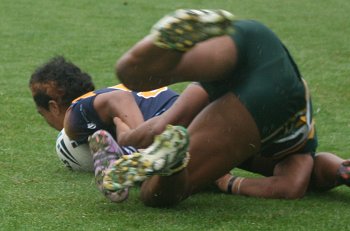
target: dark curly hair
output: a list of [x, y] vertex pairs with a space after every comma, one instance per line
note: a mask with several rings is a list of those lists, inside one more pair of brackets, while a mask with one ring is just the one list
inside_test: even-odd
[[67, 62], [63, 56], [56, 56], [43, 65], [36, 69], [32, 75], [29, 82], [29, 86], [32, 91], [33, 98], [37, 106], [42, 107], [48, 110], [49, 108], [48, 104], [50, 100], [55, 100], [62, 106], [68, 107], [74, 99], [86, 93], [94, 90], [95, 88], [90, 75], [84, 72], [76, 65], [68, 61]]

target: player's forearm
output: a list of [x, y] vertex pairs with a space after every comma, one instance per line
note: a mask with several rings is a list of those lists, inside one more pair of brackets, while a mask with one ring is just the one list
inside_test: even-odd
[[208, 104], [209, 100], [208, 95], [204, 89], [200, 85], [196, 84], [190, 84], [184, 91], [177, 100], [172, 107], [161, 115], [150, 119], [134, 129], [128, 128], [125, 123], [123, 123], [117, 117], [115, 121], [117, 129], [118, 139], [119, 144], [125, 146], [133, 146], [137, 148], [145, 148], [153, 142], [154, 136], [159, 134], [164, 131], [167, 124], [177, 125], [181, 125], [187, 127], [192, 121], [197, 114]]
[[[119, 144], [123, 146], [132, 146], [136, 148], [143, 148], [147, 147], [153, 142], [154, 136], [160, 134], [165, 128], [167, 124], [166, 122], [161, 120], [162, 119], [158, 117], [154, 117], [142, 124], [138, 127], [134, 129], [125, 130], [127, 129], [122, 130], [118, 129], [117, 131], [118, 133], [117, 137], [118, 141]], [[121, 129], [122, 126], [121, 126], [118, 121], [118, 125]]]
[[178, 125], [182, 126], [187, 127], [198, 114], [209, 102], [209, 97], [207, 93], [200, 85], [196, 83], [191, 83], [193, 84], [188, 85], [186, 89], [182, 93], [172, 107], [162, 115], [163, 119], [167, 124]]

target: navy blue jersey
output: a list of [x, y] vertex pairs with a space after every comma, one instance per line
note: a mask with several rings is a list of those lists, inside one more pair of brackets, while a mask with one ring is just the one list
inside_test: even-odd
[[75, 141], [80, 144], [87, 142], [88, 136], [101, 129], [108, 131], [114, 137], [116, 137], [116, 129], [114, 124], [106, 124], [100, 119], [93, 105], [94, 100], [97, 95], [113, 91], [119, 91], [117, 90], [127, 91], [132, 93], [139, 108], [143, 115], [144, 121], [163, 113], [175, 102], [179, 95], [166, 87], [160, 88], [152, 91], [142, 92], [135, 92], [131, 91], [121, 84], [118, 85], [90, 92], [74, 100], [70, 106], [70, 114], [69, 121], [70, 127], [76, 136]]

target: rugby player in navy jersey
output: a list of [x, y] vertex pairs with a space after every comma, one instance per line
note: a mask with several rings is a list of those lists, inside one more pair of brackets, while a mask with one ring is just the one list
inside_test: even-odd
[[[116, 136], [115, 117], [123, 118], [127, 125], [134, 128], [146, 120], [161, 114], [171, 106], [178, 97], [177, 93], [165, 87], [150, 91], [144, 92], [132, 92], [120, 84], [112, 87], [96, 90], [91, 78], [88, 74], [83, 72], [80, 68], [71, 62], [65, 60], [64, 57], [59, 56], [53, 58], [35, 70], [31, 77], [29, 84], [37, 110], [43, 117], [49, 125], [59, 131], [63, 129], [69, 138], [79, 144], [83, 144], [88, 142], [88, 137], [96, 132], [95, 139], [102, 135], [111, 142]], [[99, 165], [95, 169], [96, 181], [99, 187], [99, 178], [103, 170], [103, 166], [97, 163], [107, 160], [111, 161], [123, 154], [127, 154], [136, 150], [131, 147], [119, 147], [115, 142], [113, 147], [109, 147], [105, 150], [93, 150], [95, 165]], [[121, 199], [116, 197], [115, 200]]]

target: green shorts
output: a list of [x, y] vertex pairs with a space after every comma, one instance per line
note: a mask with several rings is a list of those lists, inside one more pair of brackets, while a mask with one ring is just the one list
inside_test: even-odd
[[[212, 82], [201, 82], [201, 84], [208, 93], [211, 101], [215, 100], [227, 93], [231, 92], [236, 95], [249, 111], [254, 119], [259, 130], [262, 141], [262, 151], [273, 142], [288, 137], [301, 126], [303, 126], [301, 118], [308, 116], [306, 123], [309, 130], [311, 129], [312, 113], [311, 102], [307, 92], [307, 88], [302, 79], [298, 69], [294, 61], [288, 51], [276, 35], [268, 28], [259, 22], [251, 20], [241, 20], [232, 23], [235, 30], [231, 36], [238, 50], [238, 60], [234, 70], [229, 78], [223, 80]], [[274, 153], [262, 153], [268, 157]], [[303, 132], [311, 132], [306, 130]]]

